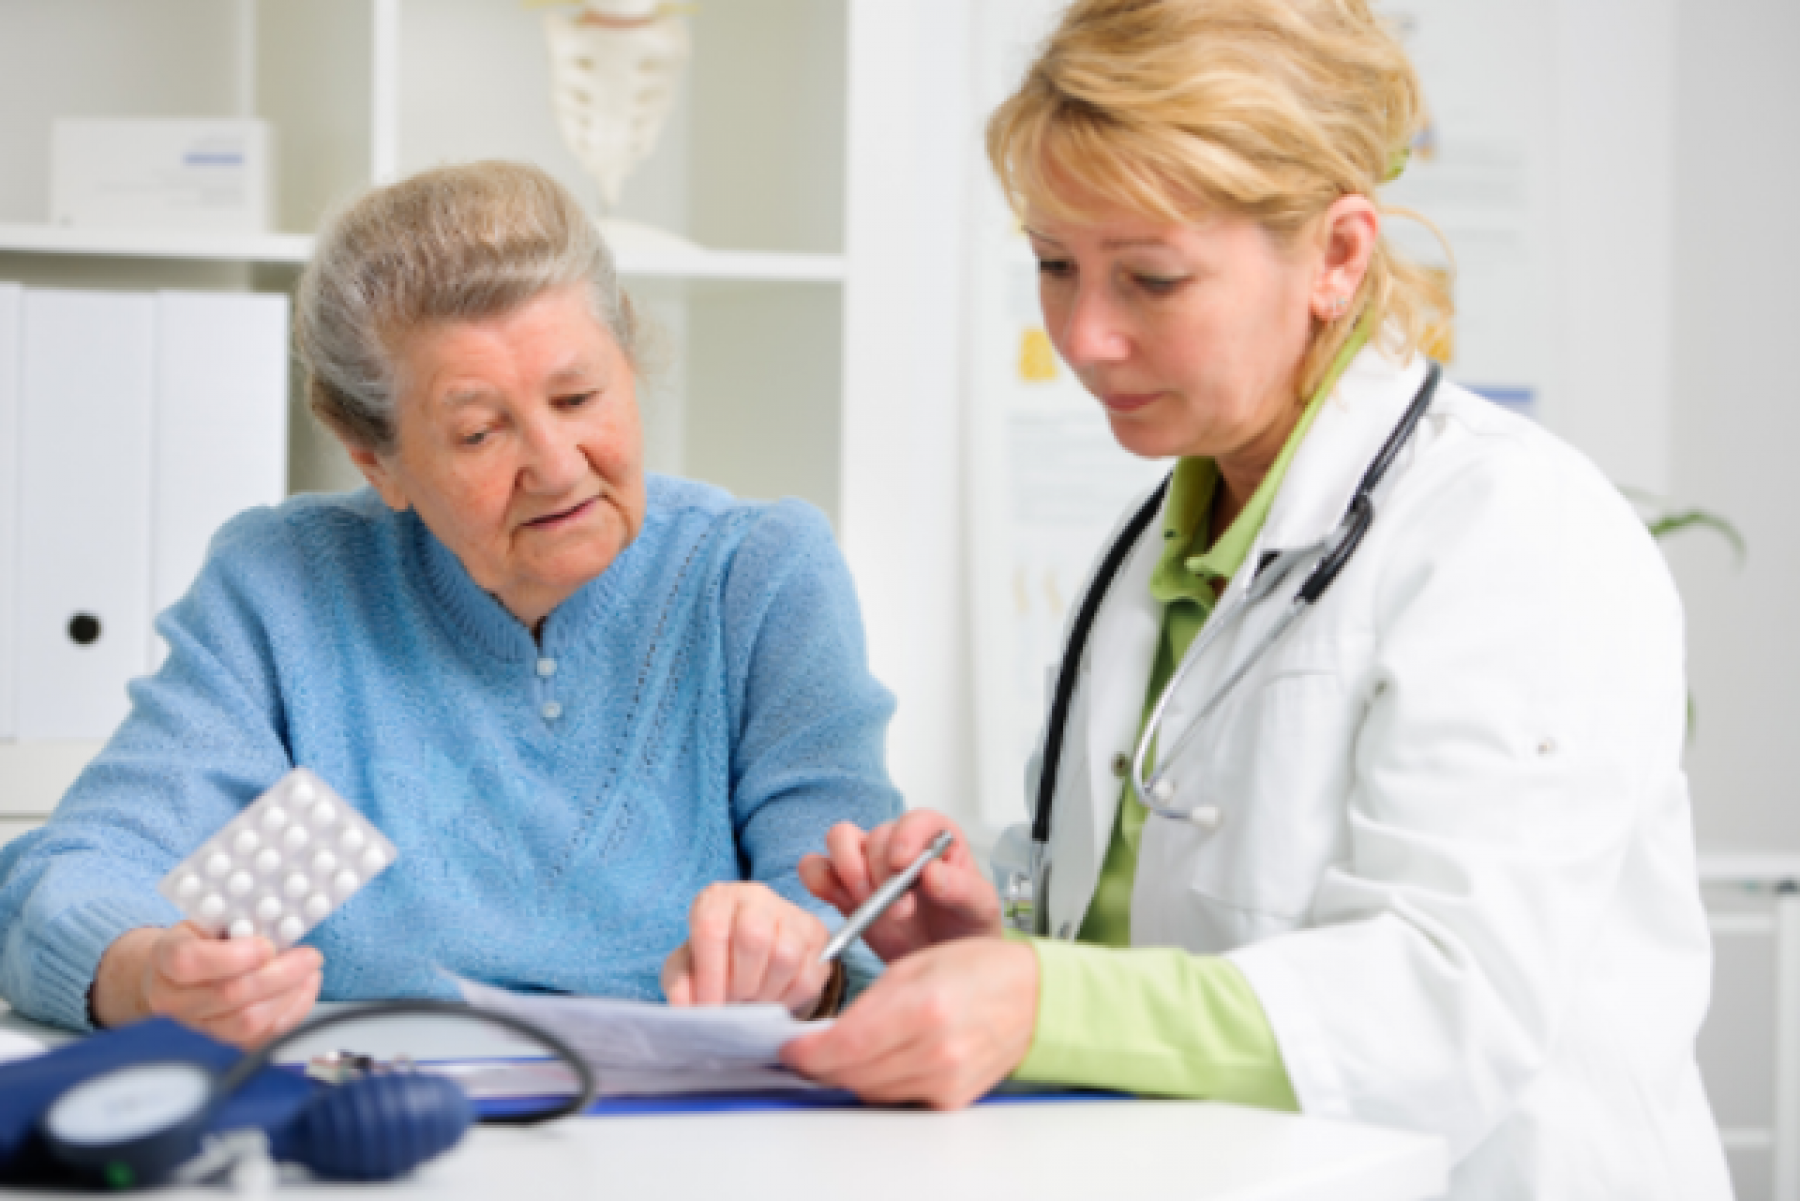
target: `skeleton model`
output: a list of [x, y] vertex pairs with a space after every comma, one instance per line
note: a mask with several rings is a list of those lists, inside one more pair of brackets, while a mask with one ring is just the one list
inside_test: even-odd
[[670, 111], [682, 69], [689, 56], [688, 32], [683, 18], [654, 0], [586, 0], [578, 7], [557, 7], [544, 13], [552, 67], [554, 106], [565, 142], [598, 184], [606, 208], [616, 208], [625, 177], [650, 153]]

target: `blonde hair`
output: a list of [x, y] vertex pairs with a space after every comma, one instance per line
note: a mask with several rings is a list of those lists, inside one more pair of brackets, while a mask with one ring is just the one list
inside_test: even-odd
[[[1069, 199], [1070, 190], [1145, 216], [1177, 222], [1219, 212], [1251, 218], [1286, 245], [1340, 197], [1356, 193], [1370, 198], [1406, 155], [1425, 118], [1420, 85], [1405, 52], [1363, 0], [1075, 0], [1042, 49], [1017, 92], [996, 111], [987, 127], [987, 154], [1012, 205], [1063, 217], [1090, 217]], [[1403, 258], [1383, 234], [1356, 294], [1342, 317], [1317, 325], [1299, 373], [1300, 395], [1309, 396], [1358, 322], [1367, 317], [1390, 353], [1407, 358], [1453, 311], [1446, 275]], [[1385, 214], [1412, 215], [1376, 204]]]
[[384, 453], [395, 445], [395, 347], [407, 333], [434, 322], [477, 320], [506, 315], [546, 292], [568, 286], [584, 287], [594, 313], [635, 366], [638, 328], [628, 299], [621, 291], [612, 257], [593, 220], [567, 190], [541, 169], [522, 164], [493, 161], [429, 170], [365, 193], [329, 220], [298, 286], [296, 337], [312, 412], [349, 444]]

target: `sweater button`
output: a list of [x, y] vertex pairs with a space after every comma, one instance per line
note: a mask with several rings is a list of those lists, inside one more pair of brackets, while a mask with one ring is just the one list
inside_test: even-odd
[[541, 713], [544, 719], [548, 721], [556, 721], [562, 714], [562, 707], [558, 702], [550, 701], [542, 706]]
[[536, 664], [536, 672], [539, 677], [548, 678], [554, 675], [557, 669], [557, 662], [554, 658], [545, 657], [539, 659]]

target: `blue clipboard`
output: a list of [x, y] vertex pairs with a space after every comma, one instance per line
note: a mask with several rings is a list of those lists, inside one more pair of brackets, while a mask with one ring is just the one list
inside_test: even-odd
[[[582, 1116], [597, 1117], [861, 1108], [871, 1107], [847, 1090], [823, 1089], [815, 1090], [772, 1090], [654, 1096], [601, 1098], [584, 1110]], [[1109, 1091], [1020, 1084], [1007, 1082], [975, 1103], [980, 1106], [1135, 1100], [1135, 1095]], [[548, 1108], [564, 1098], [549, 1096], [480, 1099], [472, 1102], [479, 1117], [514, 1116]]]

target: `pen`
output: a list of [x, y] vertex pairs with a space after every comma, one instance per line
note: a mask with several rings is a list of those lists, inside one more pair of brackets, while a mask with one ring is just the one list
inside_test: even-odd
[[854, 912], [826, 945], [819, 958], [822, 963], [832, 963], [911, 886], [929, 863], [944, 854], [955, 841], [950, 831], [943, 831], [903, 870], [876, 889]]

